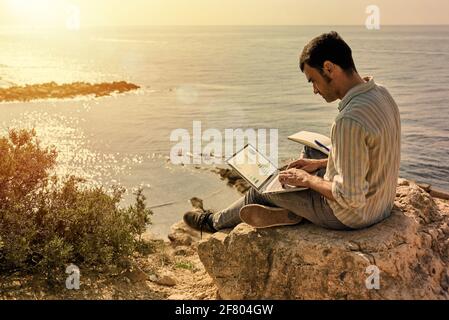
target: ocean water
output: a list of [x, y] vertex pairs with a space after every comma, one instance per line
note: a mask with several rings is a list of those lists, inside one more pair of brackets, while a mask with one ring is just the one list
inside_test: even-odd
[[179, 220], [189, 207], [188, 198], [195, 196], [204, 198], [207, 205], [217, 210], [239, 197], [238, 193], [227, 186], [212, 173], [189, 166], [174, 166], [167, 162], [167, 156], [175, 143], [169, 141], [172, 130], [183, 128], [192, 132], [192, 121], [201, 121], [203, 130], [215, 128], [223, 132], [228, 128], [279, 129], [279, 155], [281, 159], [296, 157], [300, 150], [299, 145], [287, 140], [286, 136], [301, 130], [314, 131], [328, 135], [337, 111], [337, 102], [328, 105], [320, 96], [315, 96], [311, 87], [298, 69], [298, 55], [308, 40], [321, 33], [332, 30], [338, 31], [352, 47], [356, 64], [361, 74], [374, 76], [375, 80], [388, 88], [398, 104], [401, 112], [403, 136], [401, 176], [449, 190], [449, 84], [449, 26], [384, 27], [379, 31], [372, 31], [359, 27], [314, 27], [292, 26], [280, 27], [262, 26], [257, 27], [176, 27], [96, 28], [74, 33], [59, 34], [49, 31], [23, 31], [0, 29], [0, 87], [55, 81], [61, 83], [80, 81], [95, 82], [125, 80], [138, 84], [143, 88], [137, 92], [106, 98], [0, 104], [0, 133], [5, 133], [8, 128], [36, 128], [38, 135], [45, 144], [54, 144], [59, 150], [59, 174], [75, 174], [86, 177], [93, 183], [108, 186], [120, 184], [128, 188], [143, 187], [150, 206], [154, 206], [153, 232], [165, 236], [169, 225]]

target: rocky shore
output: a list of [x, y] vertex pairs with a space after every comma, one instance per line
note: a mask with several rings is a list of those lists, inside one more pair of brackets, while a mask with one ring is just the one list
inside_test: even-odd
[[90, 96], [99, 97], [108, 96], [114, 93], [123, 93], [141, 88], [137, 85], [123, 81], [118, 82], [93, 84], [86, 82], [76, 82], [68, 84], [58, 84], [54, 82], [21, 86], [14, 86], [7, 88], [0, 88], [0, 102], [25, 102], [34, 100], [49, 99], [67, 99], [82, 96]]
[[[151, 234], [146, 234], [145, 239], [149, 249], [146, 253], [137, 253], [129, 260], [129, 269], [102, 273], [91, 270], [81, 270], [81, 290], [66, 290], [63, 282], [55, 288], [49, 288], [43, 277], [17, 274], [0, 275], [0, 299], [163, 299], [186, 300], [219, 299], [449, 299], [449, 201], [432, 197], [428, 186], [421, 187], [414, 182], [400, 179], [393, 215], [383, 222], [368, 229], [351, 232], [341, 232], [325, 230], [306, 222], [296, 226], [257, 230], [245, 224], [211, 235], [203, 234], [202, 240], [199, 233], [190, 229], [181, 221], [172, 226], [168, 242], [152, 238]], [[225, 169], [212, 169], [231, 185], [243, 193], [248, 186], [233, 173]], [[373, 265], [380, 270], [380, 289], [367, 289], [366, 280]], [[202, 199], [191, 198], [192, 207], [202, 208]]]

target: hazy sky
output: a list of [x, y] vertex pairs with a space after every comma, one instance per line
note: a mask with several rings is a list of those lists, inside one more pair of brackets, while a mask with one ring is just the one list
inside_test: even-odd
[[79, 8], [79, 18], [81, 26], [102, 25], [343, 25], [363, 25], [368, 15], [365, 11], [368, 5], [377, 5], [380, 9], [381, 24], [387, 25], [408, 24], [449, 24], [449, 0], [372, 0], [368, 1], [358, 0], [177, 0], [18, 0], [0, 0], [0, 25], [66, 26], [67, 19], [77, 19], [78, 14], [76, 8]]

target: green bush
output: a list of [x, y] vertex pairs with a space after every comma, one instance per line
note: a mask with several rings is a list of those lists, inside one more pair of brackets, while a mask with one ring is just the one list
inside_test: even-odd
[[81, 178], [69, 177], [61, 180], [49, 174], [56, 164], [57, 152], [52, 148], [41, 148], [34, 131], [20, 131], [10, 130], [8, 137], [0, 138], [0, 271], [6, 272], [11, 271], [42, 272], [51, 279], [61, 274], [66, 266], [71, 263], [81, 266], [87, 266], [100, 268], [116, 266], [127, 259], [141, 244], [140, 237], [150, 222], [151, 211], [146, 208], [144, 196], [142, 190], [136, 191], [136, 203], [126, 208], [119, 207], [124, 193], [124, 188], [115, 188], [109, 193], [102, 188], [86, 188]]

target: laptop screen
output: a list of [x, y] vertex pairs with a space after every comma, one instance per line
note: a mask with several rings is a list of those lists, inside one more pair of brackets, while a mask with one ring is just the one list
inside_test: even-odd
[[277, 170], [276, 166], [273, 165], [265, 156], [255, 149], [252, 145], [248, 144], [245, 148], [238, 152], [231, 158], [226, 162], [233, 168], [249, 182], [259, 190], [264, 184]]

